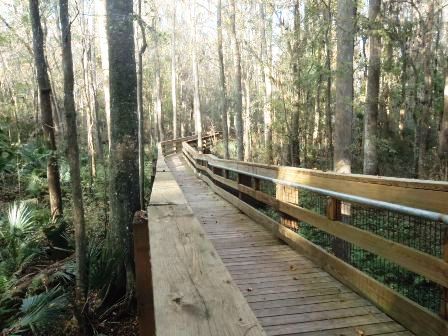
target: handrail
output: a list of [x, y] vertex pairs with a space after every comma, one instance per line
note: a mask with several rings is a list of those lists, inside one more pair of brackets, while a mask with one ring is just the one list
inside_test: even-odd
[[[176, 152], [180, 152], [182, 149], [181, 145], [185, 142], [197, 141], [198, 136], [196, 135], [190, 135], [192, 136], [187, 136], [185, 137], [167, 140], [160, 143], [163, 155], [168, 155], [172, 154]], [[204, 134], [202, 137], [202, 141], [205, 142], [204, 144], [207, 149], [208, 146], [207, 141], [211, 139], [213, 139], [217, 138], [221, 136], [221, 132], [215, 132], [208, 134]]]
[[[362, 196], [362, 190], [355, 194], [338, 191], [347, 189], [334, 184], [331, 189], [324, 187], [321, 180], [314, 186], [315, 181], [296, 181], [275, 176], [281, 175], [278, 167], [219, 159], [210, 154], [199, 153], [194, 147], [195, 139], [182, 142], [183, 153], [194, 169], [201, 173], [201, 177], [217, 192], [242, 210], [271, 226], [276, 224], [253, 207], [256, 202], [272, 208], [280, 213], [282, 217], [281, 224], [275, 230], [277, 235], [288, 243], [296, 244], [296, 248], [310, 254], [312, 259], [317, 254], [321, 256], [315, 262], [320, 263], [330, 260], [333, 265], [322, 264], [323, 268], [329, 267], [328, 271], [354, 289], [362, 292], [370, 299], [375, 302], [389, 314], [418, 334], [422, 330], [417, 321], [426, 321], [434, 327], [424, 333], [430, 335], [446, 335], [448, 331], [448, 255], [448, 203], [444, 204], [428, 203], [428, 200], [418, 196], [448, 198], [447, 183], [424, 182], [387, 178], [387, 184], [383, 186], [380, 178], [353, 176], [343, 176], [336, 174], [305, 172], [299, 170], [297, 172], [312, 175], [325, 175], [325, 182], [334, 182], [355, 180], [368, 186], [372, 179], [382, 193], [392, 192], [393, 196], [380, 194], [378, 198], [383, 197], [388, 201]], [[342, 251], [333, 250], [331, 255], [293, 231], [283, 226], [292, 221], [299, 228], [304, 222], [333, 237], [335, 244], [346, 242], [390, 261], [433, 282], [442, 286], [441, 314], [444, 320], [412, 301], [354, 268]], [[396, 213], [433, 222], [412, 222], [415, 228], [426, 225], [430, 227], [437, 225], [443, 240], [430, 242], [434, 244], [442, 244], [440, 254], [434, 255], [415, 246], [409, 245], [365, 228], [345, 223], [341, 213], [341, 201], [392, 213]], [[293, 190], [301, 190], [329, 197], [325, 216], [298, 205], [298, 194], [291, 200], [277, 188], [275, 197], [260, 190], [260, 181], [265, 181], [284, 188], [289, 192]], [[412, 202], [400, 204], [400, 194], [406, 195]], [[237, 182], [229, 178], [229, 171], [237, 175]], [[229, 193], [226, 189], [234, 191], [238, 198]], [[425, 204], [426, 209], [417, 207], [421, 204]], [[379, 291], [374, 295], [367, 291]], [[375, 212], [367, 214], [375, 217]], [[397, 203], [389, 202], [395, 198]], [[418, 206], [408, 206], [414, 203]], [[332, 267], [341, 268], [337, 270]]]
[[[275, 166], [256, 163], [237, 161], [221, 159], [207, 155], [198, 153], [193, 155], [206, 155], [202, 158], [212, 164], [217, 164], [225, 166], [229, 170], [236, 169], [249, 173], [255, 173], [264, 176], [324, 189], [380, 201], [397, 204], [419, 209], [426, 210], [443, 214], [448, 214], [448, 182], [442, 182], [385, 177], [369, 176], [353, 174], [339, 174], [331, 172], [325, 172], [300, 168], [283, 166]], [[191, 140], [186, 142], [192, 144]]]
[[[333, 191], [329, 189], [313, 187], [308, 185], [274, 178], [234, 168], [230, 168], [227, 166], [208, 162], [208, 165], [212, 167], [229, 170], [239, 174], [242, 174], [278, 184], [282, 185], [314, 192], [327, 196], [336, 198], [342, 200], [368, 206], [400, 213], [412, 216], [419, 217], [433, 221], [440, 221], [447, 225], [448, 225], [448, 215], [440, 212], [402, 205], [396, 203], [381, 201], [369, 198]], [[189, 146], [189, 141], [178, 140], [184, 142]]]
[[[302, 184], [287, 181], [268, 177], [261, 175], [237, 169], [229, 169], [230, 170], [236, 173], [242, 174], [278, 184], [314, 192], [327, 196], [336, 198], [350, 202], [400, 213], [412, 216], [419, 217], [433, 221], [440, 221], [447, 225], [448, 225], [448, 215], [437, 212], [400, 205], [398, 204], [370, 199], [365, 197], [355, 196], [349, 194], [337, 192], [326, 189], [313, 187]], [[210, 164], [208, 165], [216, 168], [227, 169], [228, 167], [216, 164]]]

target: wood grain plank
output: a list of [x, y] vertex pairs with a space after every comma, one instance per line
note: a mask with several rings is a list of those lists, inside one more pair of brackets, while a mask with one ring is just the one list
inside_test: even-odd
[[259, 318], [260, 321], [263, 327], [272, 326], [278, 326], [290, 324], [296, 324], [314, 321], [318, 321], [338, 319], [343, 318], [357, 316], [361, 316], [373, 314], [382, 314], [376, 307], [370, 306], [364, 306], [362, 307], [354, 307], [321, 311], [315, 312], [310, 312], [295, 314], [287, 314], [275, 316], [271, 316]]
[[358, 316], [354, 316], [335, 319], [308, 322], [274, 326], [269, 326], [264, 328], [268, 335], [287, 335], [297, 333], [302, 333], [312, 331], [318, 331], [335, 329], [345, 327], [359, 327], [365, 324], [388, 322], [392, 320], [385, 315], [380, 313], [381, 314], [370, 314]]
[[[387, 335], [391, 336], [399, 334], [405, 329], [402, 326], [395, 322], [386, 322], [382, 323], [368, 324], [356, 327], [342, 328], [335, 329], [329, 330], [318, 331], [306, 332], [298, 334], [290, 334], [290, 336], [294, 335], [297, 336], [343, 336], [360, 336]], [[412, 336], [412, 333], [407, 334]]]
[[177, 335], [181, 330], [183, 335], [264, 335], [261, 327], [236, 286], [232, 282], [231, 278], [210, 242], [206, 239], [205, 234], [200, 225], [192, 214], [188, 206], [174, 205], [149, 207], [150, 227], [150, 241], [152, 260], [157, 335]]
[[349, 300], [342, 300], [326, 302], [321, 302], [313, 304], [303, 305], [290, 306], [273, 308], [269, 308], [261, 309], [256, 311], [256, 316], [259, 318], [274, 316], [281, 316], [295, 314], [299, 314], [324, 311], [333, 310], [344, 308], [354, 308], [358, 307], [371, 306], [366, 300], [359, 298]]

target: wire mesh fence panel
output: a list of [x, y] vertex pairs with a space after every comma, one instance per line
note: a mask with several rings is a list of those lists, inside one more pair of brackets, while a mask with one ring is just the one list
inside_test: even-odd
[[299, 206], [312, 211], [321, 215], [326, 215], [326, 212], [328, 197], [311, 191], [299, 190]]
[[229, 171], [228, 174], [228, 179], [229, 179], [233, 181], [237, 181], [238, 179], [238, 173], [231, 171]]
[[424, 277], [407, 270], [400, 266], [381, 257], [371, 253], [356, 246], [352, 245], [350, 256], [348, 263], [399, 293], [424, 307], [429, 309], [436, 313], [439, 311], [442, 297], [442, 287], [435, 283], [424, 278]]
[[261, 180], [260, 183], [260, 191], [270, 196], [275, 197], [276, 195], [276, 184], [270, 181], [265, 180]]
[[365, 206], [343, 202], [343, 205], [350, 207], [350, 212], [343, 216], [343, 222], [364, 230], [374, 233], [384, 238], [413, 248], [437, 257], [441, 257], [443, 252], [443, 245], [447, 232], [447, 225], [441, 222], [433, 221], [417, 217]]

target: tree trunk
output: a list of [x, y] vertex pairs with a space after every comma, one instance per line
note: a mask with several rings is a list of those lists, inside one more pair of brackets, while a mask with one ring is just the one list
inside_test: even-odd
[[250, 85], [250, 79], [247, 74], [244, 82], [245, 92], [245, 97], [244, 120], [244, 132], [243, 136], [244, 150], [244, 161], [251, 161], [251, 140], [250, 142], [251, 136], [251, 108]]
[[294, 10], [294, 41], [293, 43], [294, 47], [291, 51], [292, 70], [294, 87], [294, 93], [295, 99], [291, 121], [291, 126], [289, 135], [291, 144], [290, 153], [291, 160], [290, 164], [296, 167], [300, 165], [300, 139], [299, 135], [300, 103], [300, 74], [298, 61], [300, 56], [299, 44], [301, 35], [300, 10], [298, 1], [295, 3]]
[[266, 163], [271, 164], [273, 161], [272, 127], [272, 87], [270, 69], [270, 58], [268, 50], [268, 42], [266, 30], [266, 21], [265, 6], [263, 0], [260, 4], [261, 33], [261, 55], [262, 65], [263, 69], [262, 74], [265, 86], [265, 92], [263, 104], [264, 135], [264, 139], [266, 154]]
[[439, 143], [439, 154], [444, 160], [448, 160], [448, 72], [446, 69], [445, 71], [445, 75], [444, 96], [444, 109], [440, 128]]
[[[321, 148], [322, 142], [322, 119], [321, 99], [322, 81], [323, 77], [322, 74], [319, 74], [317, 85], [317, 90], [315, 102], [315, 118], [313, 138], [313, 142], [316, 149], [316, 152], [319, 152]], [[320, 65], [321, 58], [322, 57], [319, 57], [319, 63]], [[319, 51], [319, 56], [320, 56], [320, 52]]]
[[64, 138], [64, 131], [63, 122], [60, 109], [59, 106], [59, 100], [57, 95], [55, 91], [56, 90], [52, 72], [51, 68], [47, 59], [46, 60], [46, 61], [48, 72], [51, 91], [51, 100], [53, 109], [52, 110], [54, 123], [55, 125], [55, 135], [58, 139], [59, 140]]
[[108, 39], [109, 62], [110, 103], [111, 113], [110, 117], [111, 127], [110, 180], [110, 243], [119, 258], [117, 266], [125, 269], [126, 279], [114, 279], [113, 283], [115, 287], [113, 293], [114, 297], [121, 297], [126, 293], [129, 297], [133, 294], [134, 279], [132, 237], [132, 229], [131, 225], [134, 214], [139, 208], [138, 175], [138, 140], [137, 85], [133, 25], [133, 1], [108, 0], [106, 4], [106, 10], [108, 21], [107, 35]]
[[195, 131], [198, 137], [198, 151], [202, 153], [202, 129], [201, 110], [200, 101], [199, 84], [198, 61], [197, 62], [196, 40], [197, 36], [196, 31], [196, 2], [194, 2], [193, 5], [192, 31], [193, 32], [192, 47], [192, 67], [194, 87], [193, 105], [195, 125]]
[[54, 130], [54, 126], [52, 114], [51, 97], [51, 91], [44, 52], [44, 44], [42, 27], [40, 21], [39, 4], [38, 0], [29, 0], [30, 15], [33, 37], [33, 46], [35, 66], [37, 74], [37, 78], [39, 93], [41, 116], [44, 140], [48, 149], [52, 151], [47, 163], [47, 175], [51, 213], [52, 217], [62, 215], [62, 199], [58, 164], [55, 152], [56, 150], [56, 144]]
[[143, 101], [143, 55], [146, 51], [147, 45], [145, 30], [141, 15], [142, 9], [142, 0], [138, 0], [138, 24], [140, 29], [142, 41], [138, 54], [137, 77], [137, 96], [138, 130], [138, 155], [139, 177], [139, 192], [140, 208], [141, 210], [145, 209], [144, 186], [144, 146], [145, 142], [144, 131], [144, 124]]
[[[161, 71], [161, 67], [159, 47], [159, 40], [157, 28], [157, 25], [155, 25], [155, 29], [153, 34], [154, 40], [155, 69], [155, 83], [154, 81], [155, 89], [155, 104], [154, 108], [157, 120], [158, 138], [159, 141], [164, 141], [165, 138], [162, 111], [162, 90]], [[158, 20], [158, 18], [155, 19]]]
[[336, 172], [343, 173], [351, 173], [351, 155], [352, 133], [353, 97], [353, 63], [354, 45], [355, 23], [355, 4], [354, 0], [338, 0], [338, 6], [337, 29], [337, 59], [336, 84], [335, 127], [334, 160], [334, 168]]
[[180, 125], [181, 137], [185, 137], [188, 132], [187, 128], [188, 122], [186, 117], [187, 113], [187, 107], [186, 100], [187, 100], [185, 92], [185, 87], [184, 83], [180, 78], [180, 87], [179, 91], [180, 95]]
[[88, 311], [85, 308], [88, 285], [87, 282], [87, 242], [85, 228], [85, 224], [82, 189], [81, 182], [78, 140], [76, 114], [74, 96], [74, 81], [73, 64], [71, 42], [71, 32], [69, 15], [68, 0], [59, 0], [62, 43], [62, 55], [64, 86], [64, 106], [67, 128], [66, 132], [67, 138], [67, 157], [70, 167], [71, 187], [73, 210], [73, 217], [75, 245], [76, 274], [75, 301], [75, 309], [76, 315], [82, 334], [87, 334], [87, 322], [84, 317], [83, 311]]
[[380, 12], [381, 0], [369, 0], [369, 15], [370, 33], [369, 58], [367, 86], [366, 109], [364, 119], [364, 163], [363, 170], [364, 174], [373, 175], [378, 175], [378, 170], [377, 142], [378, 132], [378, 102], [380, 83], [380, 57], [381, 49], [380, 42], [380, 37], [377, 30], [377, 18]]
[[[103, 160], [104, 156], [102, 144], [102, 134], [99, 119], [99, 110], [97, 81], [96, 70], [96, 54], [94, 41], [91, 38], [90, 43], [91, 52], [90, 50], [89, 65], [90, 91], [92, 106], [92, 113], [94, 133], [95, 142], [97, 158], [99, 160]], [[91, 31], [93, 32], [94, 28], [92, 27]]]
[[[445, 51], [445, 62], [444, 66], [445, 70], [444, 95], [444, 106], [440, 124], [439, 141], [438, 151], [440, 158], [444, 161], [445, 169], [448, 169], [448, 58], [447, 60], [448, 45], [447, 41], [448, 37], [448, 7], [445, 6], [442, 10], [442, 15], [443, 27], [441, 37]], [[446, 178], [447, 171], [441, 175]]]
[[227, 112], [226, 87], [225, 74], [223, 52], [223, 47], [222, 24], [222, 1], [218, 0], [217, 11], [217, 27], [218, 55], [220, 76], [219, 80], [220, 86], [220, 115], [222, 119], [222, 126], [224, 149], [224, 158], [229, 160], [229, 137], [228, 133]]
[[176, 5], [173, 1], [173, 15], [172, 32], [171, 55], [171, 90], [172, 100], [173, 132], [173, 139], [176, 139], [178, 136], [178, 132], [177, 109], [177, 100], [176, 77]]
[[108, 139], [108, 148], [110, 153], [111, 134], [110, 115], [110, 99], [109, 76], [109, 55], [107, 39], [106, 14], [106, 0], [95, 0], [96, 7], [96, 12], [98, 16], [97, 25], [99, 45], [100, 45], [101, 62], [102, 70], [103, 85], [104, 99], [104, 105], [106, 119], [106, 123]]
[[422, 114], [419, 123], [417, 132], [418, 136], [417, 141], [418, 149], [417, 172], [417, 178], [426, 178], [426, 166], [427, 142], [429, 131], [432, 106], [432, 96], [433, 86], [432, 75], [433, 77], [432, 68], [432, 48], [434, 16], [434, 1], [431, 0], [427, 6], [427, 21], [424, 29], [424, 33], [422, 39], [422, 48], [424, 55], [423, 63], [424, 81], [424, 88], [423, 101], [421, 102], [422, 110]]
[[[93, 177], [96, 177], [97, 165], [98, 159], [102, 158], [102, 153], [100, 141], [100, 128], [99, 130], [97, 111], [98, 105], [96, 91], [96, 75], [94, 61], [94, 47], [92, 39], [90, 37], [93, 31], [93, 17], [81, 17], [82, 45], [82, 53], [83, 57], [82, 64], [82, 70], [84, 83], [83, 88], [84, 95], [87, 107], [86, 113], [87, 135], [87, 141], [90, 160], [90, 167], [91, 177], [90, 184], [92, 187], [93, 181]], [[81, 12], [85, 12], [85, 0], [81, 1]]]
[[327, 27], [325, 31], [325, 48], [326, 52], [325, 57], [325, 67], [327, 72], [326, 83], [326, 97], [325, 110], [326, 130], [327, 140], [326, 147], [329, 158], [329, 167], [331, 171], [333, 168], [333, 157], [334, 153], [333, 146], [333, 133], [332, 112], [331, 108], [332, 96], [332, 71], [331, 64], [332, 56], [331, 33], [332, 22], [331, 1], [329, 1], [328, 6], [325, 17], [327, 21]]
[[[294, 105], [294, 110], [292, 115], [290, 136], [291, 140], [291, 165], [295, 167], [301, 166], [300, 165], [300, 151], [299, 128], [300, 105], [298, 102], [295, 107]], [[301, 99], [300, 98], [299, 94], [297, 99]]]
[[235, 0], [230, 0], [230, 5], [231, 37], [233, 49], [234, 65], [234, 77], [235, 82], [234, 86], [235, 94], [234, 92], [235, 106], [236, 133], [237, 145], [237, 157], [240, 161], [244, 160], [244, 142], [242, 108], [242, 89], [241, 66], [241, 56], [236, 31], [236, 11]]

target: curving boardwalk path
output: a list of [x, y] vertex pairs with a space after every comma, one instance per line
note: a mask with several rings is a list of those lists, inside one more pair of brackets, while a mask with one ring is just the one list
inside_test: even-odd
[[370, 303], [336, 280], [315, 265], [308, 259], [275, 238], [262, 227], [229, 203], [218, 196], [202, 181], [196, 177], [181, 154], [166, 157], [166, 161], [197, 218], [203, 226], [218, 253], [268, 335], [304, 335], [308, 336], [323, 335], [343, 336], [388, 335], [408, 336], [413, 334], [387, 316]]

